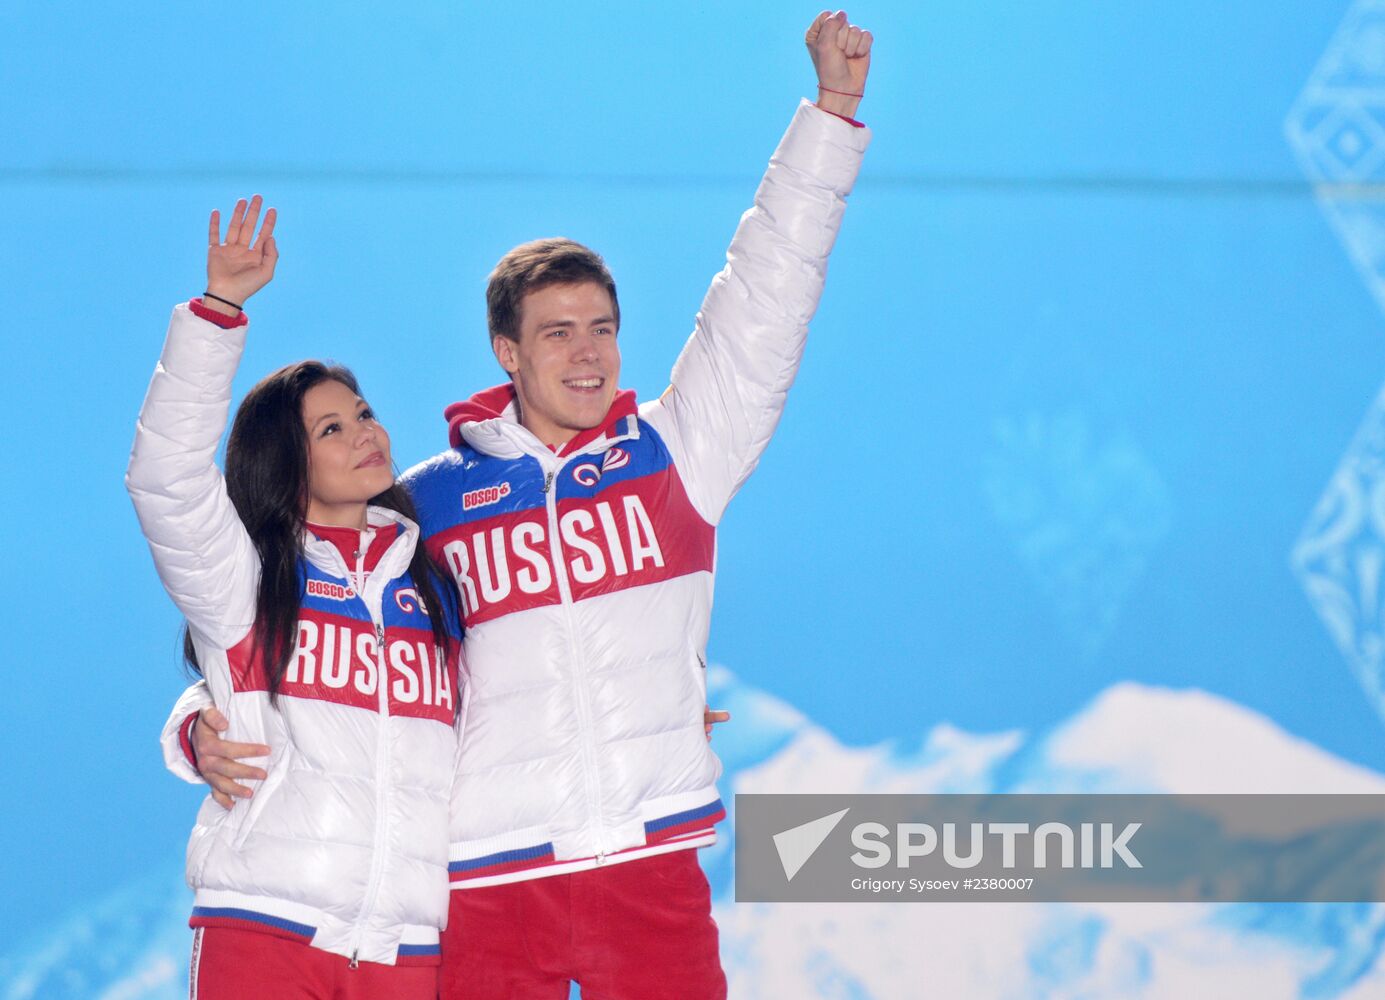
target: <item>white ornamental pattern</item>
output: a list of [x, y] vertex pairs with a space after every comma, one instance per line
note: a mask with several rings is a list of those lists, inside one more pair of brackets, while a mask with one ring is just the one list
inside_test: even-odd
[[[1285, 132], [1326, 216], [1378, 304], [1385, 310], [1385, 0], [1356, 0], [1287, 117]], [[1382, 573], [1385, 568], [1385, 393], [1375, 400], [1293, 549], [1290, 561], [1311, 603], [1361, 685], [1374, 710], [1385, 720], [1385, 621], [1382, 605]]]
[[1378, 303], [1385, 309], [1385, 0], [1357, 0], [1348, 13], [1289, 114], [1285, 127], [1288, 139], [1326, 215]]
[[1031, 413], [1023, 418], [998, 420], [992, 449], [985, 457], [984, 490], [992, 512], [1004, 528], [1025, 567], [1056, 610], [1062, 626], [1086, 658], [1094, 658], [1115, 627], [1122, 606], [1147, 567], [1151, 553], [1169, 532], [1171, 517], [1170, 495], [1157, 471], [1126, 435], [1099, 428], [1078, 411], [1051, 415]]
[[1378, 396], [1293, 549], [1292, 562], [1309, 599], [1360, 682], [1373, 707], [1385, 721], [1385, 670], [1385, 595], [1382, 591], [1382, 572], [1385, 568], [1385, 390]]

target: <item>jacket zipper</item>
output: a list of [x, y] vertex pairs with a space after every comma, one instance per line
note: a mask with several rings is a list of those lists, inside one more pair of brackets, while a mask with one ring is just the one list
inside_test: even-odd
[[551, 488], [558, 469], [546, 474], [543, 489], [545, 493], [549, 524], [550, 548], [560, 595], [570, 652], [577, 681], [576, 688], [582, 763], [588, 802], [588, 822], [596, 838], [596, 864], [604, 864], [606, 852], [605, 828], [600, 815], [601, 785], [591, 741], [592, 715], [587, 692], [585, 663], [576, 635], [572, 594], [562, 550], [557, 511], [557, 490]]
[[384, 628], [381, 614], [367, 602], [364, 592], [364, 546], [358, 551], [357, 578], [362, 585], [358, 587], [358, 592], [371, 615], [377, 641], [377, 699], [379, 711], [376, 770], [376, 823], [370, 875], [364, 900], [353, 938], [348, 968], [356, 970], [359, 966], [358, 957], [366, 923], [376, 902], [383, 875], [383, 856], [389, 803], [388, 760], [388, 724], [389, 716]]

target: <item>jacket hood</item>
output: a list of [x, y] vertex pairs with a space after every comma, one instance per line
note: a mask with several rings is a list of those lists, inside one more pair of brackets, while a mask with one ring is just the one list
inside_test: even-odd
[[[462, 444], [462, 425], [498, 419], [504, 419], [517, 423], [518, 408], [513, 383], [508, 382], [478, 392], [468, 399], [452, 403], [443, 412], [449, 426], [449, 443], [454, 449]], [[636, 393], [632, 390], [619, 390], [601, 424], [581, 432], [555, 452], [559, 455], [573, 452], [610, 430], [616, 422], [637, 413]]]

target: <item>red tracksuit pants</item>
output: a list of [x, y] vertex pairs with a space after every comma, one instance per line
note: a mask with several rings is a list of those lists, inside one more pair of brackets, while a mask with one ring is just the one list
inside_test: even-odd
[[728, 990], [719, 959], [717, 928], [711, 916], [710, 889], [692, 848], [574, 873], [452, 892], [449, 922], [442, 939], [441, 1000], [568, 1000], [570, 980], [579, 983], [583, 1000], [723, 1000]]

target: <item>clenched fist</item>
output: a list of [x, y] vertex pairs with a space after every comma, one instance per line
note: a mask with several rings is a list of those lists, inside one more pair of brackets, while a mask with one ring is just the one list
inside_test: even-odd
[[853, 118], [863, 94], [869, 70], [873, 37], [870, 32], [848, 22], [845, 11], [834, 12], [822, 11], [806, 32], [805, 41], [817, 73], [819, 89], [817, 105], [824, 110]]

